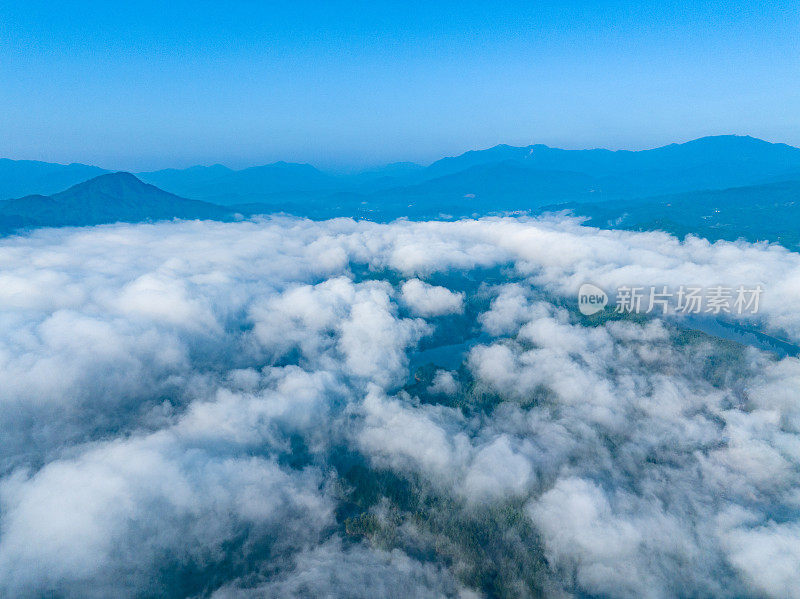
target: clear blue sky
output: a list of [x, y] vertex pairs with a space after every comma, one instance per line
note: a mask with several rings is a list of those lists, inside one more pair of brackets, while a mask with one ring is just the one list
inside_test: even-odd
[[425, 161], [499, 143], [538, 143], [571, 148], [599, 147], [639, 149], [711, 134], [741, 133], [800, 146], [800, 3], [794, 2], [579, 2], [436, 2], [238, 2], [228, 7], [222, 2], [49, 2], [0, 0], [0, 156], [92, 164], [134, 170], [217, 162], [239, 167], [285, 159], [338, 169], [401, 160]]

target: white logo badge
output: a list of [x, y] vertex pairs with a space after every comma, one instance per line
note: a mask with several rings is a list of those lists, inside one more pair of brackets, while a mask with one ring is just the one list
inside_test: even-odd
[[580, 312], [585, 315], [589, 316], [602, 311], [608, 302], [608, 296], [601, 288], [589, 283], [585, 283], [579, 288], [578, 295], [578, 307]]

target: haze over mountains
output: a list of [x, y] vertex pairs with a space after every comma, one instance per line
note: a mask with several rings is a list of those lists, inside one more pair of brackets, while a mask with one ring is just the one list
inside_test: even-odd
[[[7, 231], [28, 227], [96, 224], [106, 222], [188, 218], [227, 219], [264, 213], [285, 212], [313, 218], [347, 216], [386, 220], [402, 217], [417, 218], [457, 217], [569, 208], [575, 214], [588, 216], [592, 225], [645, 229], [660, 228], [679, 234], [692, 232], [718, 238], [768, 239], [794, 245], [799, 239], [791, 234], [800, 220], [795, 202], [800, 202], [800, 149], [744, 136], [717, 136], [641, 151], [563, 150], [540, 145], [517, 147], [502, 145], [436, 161], [427, 167], [405, 162], [346, 176], [329, 174], [306, 164], [279, 163], [236, 170], [217, 165], [118, 175], [87, 165], [0, 160], [0, 197], [27, 197], [0, 203], [0, 229]], [[71, 184], [76, 187], [55, 194]]]

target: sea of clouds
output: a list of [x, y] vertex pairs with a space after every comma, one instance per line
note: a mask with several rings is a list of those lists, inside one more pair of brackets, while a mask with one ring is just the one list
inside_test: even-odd
[[0, 240], [0, 595], [11, 597], [211, 596], [215, 598], [317, 596], [379, 597], [584, 596], [625, 597], [800, 597], [800, 360], [686, 330], [679, 322], [654, 317], [586, 320], [573, 308], [576, 291], [587, 280], [608, 290], [623, 285], [761, 285], [765, 289], [755, 327], [800, 343], [800, 255], [779, 247], [592, 229], [566, 218], [375, 223], [342, 219], [319, 223], [287, 217], [234, 223], [188, 222], [45, 230]]

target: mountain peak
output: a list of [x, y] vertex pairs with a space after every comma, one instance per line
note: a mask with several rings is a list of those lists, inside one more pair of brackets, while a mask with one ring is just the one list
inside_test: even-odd
[[112, 173], [103, 174], [73, 186], [62, 192], [53, 195], [54, 200], [87, 193], [98, 194], [117, 197], [128, 195], [132, 193], [139, 194], [146, 193], [172, 195], [151, 185], [145, 183], [129, 172], [120, 171]]
[[111, 182], [119, 182], [129, 184], [147, 185], [131, 173], [126, 171], [117, 171], [100, 175], [94, 178], [84, 182], [85, 183], [90, 183], [94, 182], [98, 184], [105, 184]]
[[17, 229], [22, 227], [59, 226], [81, 226], [107, 223], [152, 221], [177, 218], [190, 219], [229, 219], [230, 211], [220, 206], [203, 202], [182, 198], [143, 182], [129, 172], [115, 172], [98, 176], [51, 196], [31, 195], [21, 198], [0, 202], [0, 231]]

